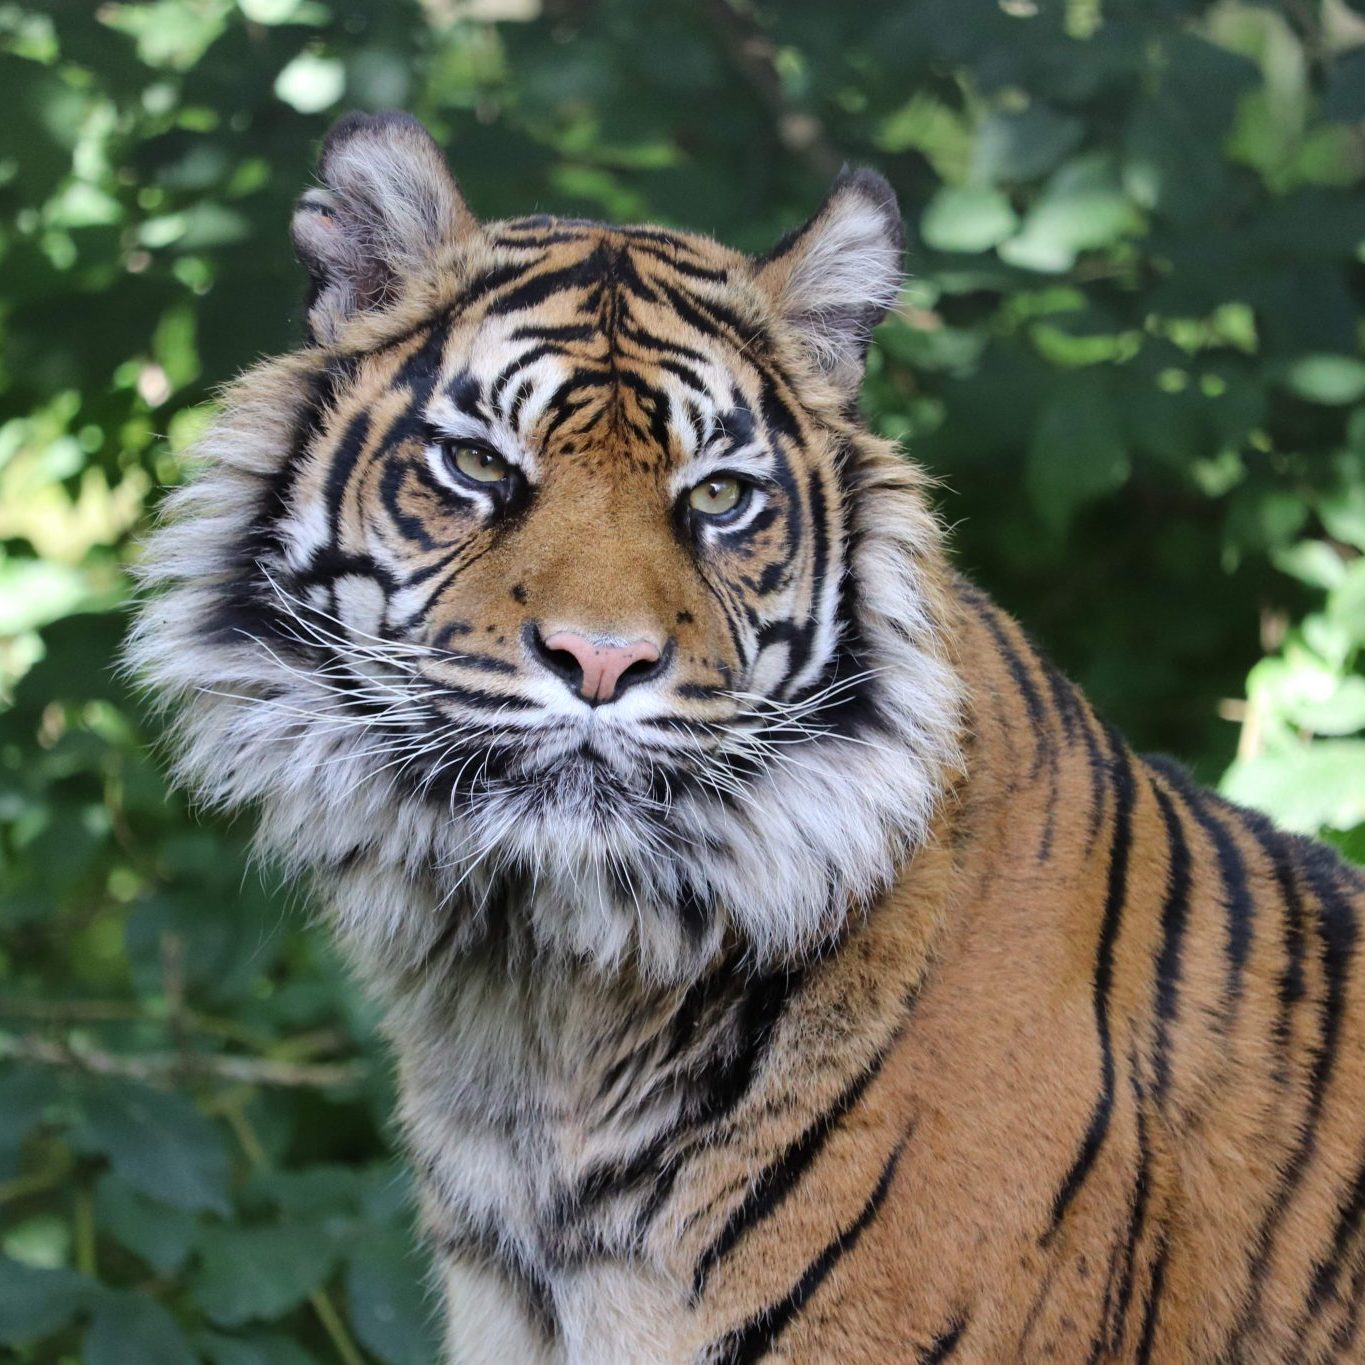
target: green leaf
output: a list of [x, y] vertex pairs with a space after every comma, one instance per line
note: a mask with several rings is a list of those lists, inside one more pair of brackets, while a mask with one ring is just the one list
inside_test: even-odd
[[224, 1227], [206, 1230], [201, 1242], [199, 1267], [191, 1282], [197, 1302], [214, 1322], [229, 1327], [252, 1321], [277, 1319], [304, 1301], [327, 1281], [338, 1258], [334, 1243], [321, 1228], [296, 1225], [253, 1228]]
[[1326, 590], [1338, 586], [1345, 578], [1346, 568], [1341, 556], [1332, 546], [1321, 540], [1303, 540], [1291, 546], [1272, 550], [1271, 561], [1282, 571], [1311, 586]]
[[229, 1336], [221, 1333], [203, 1332], [196, 1337], [195, 1346], [211, 1365], [316, 1365], [315, 1358], [301, 1346], [282, 1334], [261, 1332], [238, 1336]]
[[1313, 835], [1326, 826], [1345, 830], [1365, 821], [1365, 741], [1344, 739], [1321, 740], [1284, 753], [1270, 753], [1233, 762], [1219, 788], [1231, 800], [1260, 809], [1288, 829]]
[[1353, 483], [1321, 499], [1318, 506], [1319, 513], [1329, 533], [1337, 539], [1360, 550], [1365, 551], [1365, 483]]
[[85, 1339], [81, 1365], [190, 1365], [195, 1365], [195, 1356], [174, 1318], [160, 1303], [143, 1295], [106, 1293], [101, 1299]]
[[1038, 519], [1055, 534], [1065, 531], [1080, 507], [1121, 487], [1129, 474], [1129, 458], [1108, 392], [1099, 375], [1084, 375], [1058, 385], [1040, 413], [1031, 437], [1025, 481]]
[[1365, 361], [1346, 355], [1319, 354], [1303, 357], [1285, 366], [1281, 374], [1281, 382], [1294, 393], [1312, 402], [1334, 406], [1350, 404], [1365, 396]]
[[1327, 615], [1338, 626], [1358, 645], [1365, 645], [1365, 558], [1354, 560], [1346, 571], [1341, 582], [1332, 588], [1328, 598]]
[[50, 1073], [10, 1066], [0, 1078], [0, 1179], [8, 1178], [16, 1169], [21, 1148], [28, 1135], [42, 1120], [47, 1109], [58, 1096], [57, 1084]]
[[427, 1365], [439, 1357], [439, 1339], [435, 1325], [435, 1305], [428, 1287], [427, 1269], [404, 1236], [393, 1232], [364, 1240], [351, 1255], [345, 1274], [349, 1320], [359, 1342], [386, 1365]]
[[1321, 113], [1326, 118], [1355, 124], [1365, 119], [1365, 48], [1358, 47], [1354, 50], [1335, 57], [1330, 66], [1326, 92], [1322, 100]]
[[143, 1259], [158, 1274], [166, 1278], [178, 1272], [188, 1258], [198, 1233], [198, 1222], [193, 1214], [159, 1201], [146, 1198], [125, 1184], [112, 1173], [106, 1172], [96, 1187], [95, 1214], [97, 1227]]
[[0, 1344], [18, 1345], [43, 1339], [64, 1328], [90, 1306], [99, 1291], [98, 1286], [85, 1276], [66, 1269], [34, 1268], [0, 1254]]
[[71, 566], [30, 559], [5, 559], [0, 552], [0, 635], [12, 636], [70, 615], [88, 603], [91, 594], [86, 575]]
[[978, 186], [941, 188], [925, 210], [921, 223], [921, 232], [926, 243], [939, 250], [959, 252], [980, 252], [992, 248], [1010, 236], [1017, 224], [1017, 217], [1005, 195], [998, 191]]
[[978, 131], [972, 159], [973, 180], [989, 184], [1034, 180], [1049, 172], [1078, 146], [1084, 134], [1084, 123], [1079, 118], [1059, 113], [1036, 102], [1021, 112], [996, 112], [987, 117]]
[[1102, 154], [1080, 157], [1060, 169], [1049, 181], [1043, 194], [1025, 216], [1020, 233], [998, 249], [1001, 258], [1014, 266], [1042, 272], [1058, 272], [1070, 269], [1081, 252], [1111, 245], [1141, 229], [1142, 219], [1131, 199], [1122, 191], [1112, 161]]
[[105, 1155], [119, 1176], [137, 1191], [182, 1209], [228, 1213], [229, 1160], [227, 1148], [220, 1131], [185, 1098], [131, 1083], [111, 1081], [91, 1088], [83, 1103], [84, 1117], [71, 1136], [83, 1151]]
[[318, 1165], [296, 1170], [276, 1170], [259, 1173], [251, 1178], [243, 1194], [244, 1199], [263, 1202], [291, 1217], [315, 1220], [331, 1215], [350, 1215], [357, 1211], [363, 1190], [365, 1173], [362, 1169], [337, 1165]]

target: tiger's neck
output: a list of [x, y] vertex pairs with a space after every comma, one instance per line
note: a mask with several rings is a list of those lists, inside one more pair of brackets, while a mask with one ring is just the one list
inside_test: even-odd
[[[662, 1296], [670, 1310], [636, 1304], [650, 1323], [674, 1322], [685, 1337], [688, 1307], [704, 1289], [705, 1267], [721, 1262], [768, 1139], [819, 1122], [832, 1105], [851, 1105], [890, 1046], [930, 962], [950, 860], [935, 846], [874, 914], [853, 920], [841, 942], [819, 961], [754, 970], [739, 950], [726, 951], [692, 985], [649, 988], [626, 973], [607, 979], [595, 968], [487, 953], [466, 959], [457, 977], [422, 980], [397, 997], [387, 1023], [400, 1059], [403, 1124], [420, 1178], [427, 1231], [468, 1295], [490, 1292], [536, 1342], [577, 1342], [567, 1359], [689, 1359], [696, 1342], [654, 1340], [639, 1344], [639, 1357], [619, 1354], [627, 1327], [611, 1305]], [[800, 1085], [794, 1089], [790, 1058], [800, 1053]], [[470, 1275], [496, 1289], [470, 1289]]]

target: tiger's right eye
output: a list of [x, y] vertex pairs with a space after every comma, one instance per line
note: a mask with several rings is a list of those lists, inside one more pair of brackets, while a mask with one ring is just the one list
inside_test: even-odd
[[478, 442], [446, 442], [443, 452], [447, 466], [458, 475], [477, 483], [494, 484], [507, 480], [511, 474], [511, 464], [490, 447]]

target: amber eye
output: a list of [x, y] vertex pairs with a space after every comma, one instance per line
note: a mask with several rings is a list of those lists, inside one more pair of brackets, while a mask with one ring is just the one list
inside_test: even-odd
[[691, 489], [689, 496], [689, 506], [695, 511], [708, 516], [723, 516], [735, 510], [739, 505], [748, 487], [737, 478], [729, 475], [717, 475], [702, 482]]
[[510, 476], [511, 470], [509, 463], [489, 447], [480, 444], [451, 442], [447, 444], [444, 452], [447, 463], [462, 475], [476, 482], [490, 484], [504, 481]]

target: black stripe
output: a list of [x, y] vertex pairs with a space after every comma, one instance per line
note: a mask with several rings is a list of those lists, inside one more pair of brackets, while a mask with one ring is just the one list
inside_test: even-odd
[[823, 1150], [831, 1134], [862, 1097], [871, 1082], [880, 1072], [888, 1051], [884, 1048], [876, 1054], [867, 1067], [854, 1077], [830, 1107], [819, 1114], [783, 1153], [759, 1173], [746, 1196], [732, 1212], [717, 1236], [701, 1255], [695, 1267], [692, 1290], [694, 1299], [700, 1297], [709, 1274], [751, 1228], [771, 1215], [791, 1192]]
[[686, 277], [724, 284], [729, 282], [729, 272], [724, 269], [707, 268], [691, 264], [680, 258], [675, 251], [665, 252], [649, 246], [634, 245], [632, 249], [664, 264], [671, 270]]
[[1162, 786], [1153, 781], [1152, 786], [1165, 828], [1168, 852], [1165, 896], [1161, 912], [1162, 939], [1155, 966], [1155, 1007], [1153, 1077], [1154, 1098], [1159, 1105], [1164, 1105], [1170, 1086], [1170, 1031], [1178, 1013], [1182, 967], [1182, 949], [1190, 911], [1191, 867], [1190, 853], [1174, 803]]
[[[1348, 870], [1328, 847], [1298, 840], [1304, 870], [1319, 906], [1319, 922], [1324, 972], [1329, 986], [1323, 1012], [1324, 1042], [1321, 1064], [1329, 1072], [1336, 1053], [1346, 990], [1355, 954], [1357, 925], [1355, 910], [1341, 882]], [[1307, 1307], [1307, 1321], [1313, 1322], [1330, 1299], [1337, 1297], [1337, 1286], [1348, 1251], [1353, 1244], [1365, 1209], [1365, 1156], [1340, 1207], [1329, 1251], [1317, 1264]], [[1307, 1130], [1305, 1137], [1316, 1134], [1316, 1112], [1313, 1126]], [[1321, 1104], [1321, 1093], [1313, 1097]]]
[[977, 600], [981, 619], [994, 639], [1008, 669], [1023, 698], [1033, 732], [1035, 751], [1029, 774], [1029, 780], [1035, 779], [1052, 751], [1051, 740], [1046, 723], [1046, 712], [1041, 696], [1024, 659], [1009, 637], [1002, 619], [1003, 615], [995, 605], [982, 595]]
[[544, 341], [529, 348], [507, 363], [494, 379], [489, 387], [489, 402], [496, 408], [500, 408], [503, 393], [511, 381], [547, 355], [565, 355], [563, 347], [553, 341]]
[[1152, 1358], [1152, 1351], [1155, 1340], [1162, 1295], [1164, 1291], [1169, 1248], [1164, 1234], [1155, 1257], [1146, 1301], [1137, 1357], [1138, 1365], [1148, 1365]]
[[1213, 814], [1214, 810], [1225, 806], [1211, 794], [1197, 786], [1180, 766], [1159, 755], [1146, 760], [1167, 777], [1180, 792], [1190, 812], [1213, 844], [1224, 892], [1223, 897], [1227, 928], [1225, 955], [1228, 962], [1226, 992], [1220, 1024], [1225, 1031], [1231, 1027], [1241, 995], [1243, 977], [1252, 942], [1255, 905], [1249, 888], [1244, 860], [1226, 825]]
[[[682, 1153], [671, 1153], [690, 1131], [709, 1131], [711, 1125], [726, 1117], [746, 1094], [767, 1055], [778, 1023], [805, 977], [799, 968], [779, 968], [743, 984], [743, 992], [733, 1013], [726, 1013], [718, 1030], [728, 1021], [734, 1030], [721, 1033], [713, 1045], [723, 1051], [729, 1043], [728, 1055], [713, 1063], [699, 1083], [700, 1091], [689, 1111], [676, 1124], [662, 1130], [632, 1157], [591, 1167], [565, 1201], [565, 1207], [576, 1211], [646, 1184], [652, 1188], [636, 1219], [641, 1227], [647, 1226], [668, 1198], [682, 1168]], [[717, 1001], [717, 993], [727, 991], [741, 969], [730, 958], [685, 1000], [678, 1019], [693, 1028], [701, 1010]]]
[[1319, 1043], [1314, 1051], [1307, 1106], [1298, 1143], [1290, 1159], [1272, 1205], [1257, 1232], [1246, 1310], [1235, 1327], [1231, 1346], [1237, 1349], [1259, 1320], [1263, 1287], [1280, 1227], [1296, 1192], [1301, 1188], [1316, 1151], [1319, 1121], [1338, 1054], [1345, 999], [1358, 934], [1355, 913], [1350, 901], [1340, 893], [1339, 877], [1344, 868], [1324, 845], [1269, 832], [1267, 837], [1274, 836], [1293, 853], [1318, 903], [1317, 920], [1320, 959], [1324, 976], [1324, 991], [1319, 1006]]
[[1082, 1144], [1054, 1199], [1049, 1227], [1041, 1239], [1041, 1245], [1048, 1245], [1056, 1233], [1067, 1210], [1086, 1179], [1107, 1136], [1113, 1103], [1114, 1067], [1109, 1019], [1109, 994], [1112, 984], [1115, 948], [1127, 893], [1127, 878], [1132, 839], [1132, 812], [1136, 793], [1133, 772], [1124, 743], [1110, 727], [1104, 727], [1112, 754], [1111, 777], [1115, 794], [1114, 827], [1110, 850], [1107, 887], [1093, 978], [1093, 1003], [1101, 1063], [1100, 1089]]
[[1138, 1162], [1130, 1205], [1129, 1227], [1123, 1254], [1123, 1268], [1109, 1333], [1110, 1348], [1115, 1353], [1121, 1352], [1126, 1334], [1127, 1317], [1132, 1298], [1137, 1254], [1145, 1227], [1150, 1181], [1150, 1151], [1146, 1112], [1146, 1096], [1138, 1071], [1137, 1053], [1134, 1045], [1129, 1054], [1130, 1075], [1137, 1125]]
[[902, 1154], [913, 1133], [907, 1133], [891, 1152], [873, 1192], [856, 1219], [832, 1240], [808, 1266], [786, 1296], [768, 1305], [747, 1322], [730, 1333], [718, 1346], [713, 1358], [724, 1365], [747, 1365], [758, 1360], [771, 1351], [792, 1321], [823, 1283], [842, 1257], [854, 1248], [864, 1231], [875, 1219], [888, 1194]]
[[711, 365], [714, 358], [674, 340], [656, 336], [627, 316], [618, 320], [618, 334], [644, 349], [690, 360], [699, 365]]
[[534, 307], [541, 304], [560, 291], [586, 288], [602, 282], [610, 268], [610, 255], [603, 247], [599, 246], [570, 265], [544, 271], [524, 279], [492, 300], [486, 310], [487, 316], [497, 316]]
[[[1351, 1184], [1348, 1196], [1339, 1209], [1329, 1252], [1317, 1265], [1307, 1307], [1307, 1320], [1304, 1327], [1316, 1320], [1329, 1301], [1339, 1298], [1337, 1286], [1348, 1252], [1354, 1245], [1365, 1210], [1365, 1157], [1363, 1157]], [[1302, 1340], [1302, 1330], [1295, 1334]]]
[[355, 363], [348, 358], [334, 360], [306, 380], [310, 391], [292, 432], [288, 456], [276, 470], [261, 480], [262, 492], [250, 530], [231, 560], [228, 579], [215, 595], [214, 606], [201, 630], [209, 639], [217, 641], [236, 640], [241, 637], [282, 639], [282, 618], [274, 594], [265, 589], [261, 571], [268, 555], [281, 549], [277, 526], [287, 511], [294, 484], [306, 456], [345, 384], [354, 376]]
[[965, 1330], [966, 1324], [964, 1320], [958, 1320], [937, 1337], [928, 1347], [918, 1353], [918, 1365], [938, 1365], [954, 1353]]

